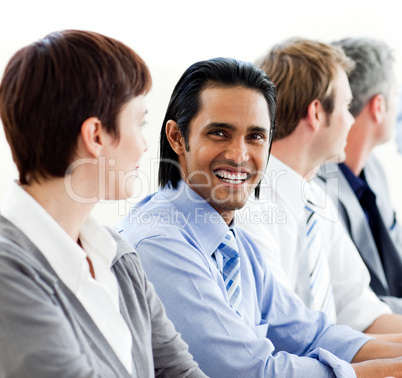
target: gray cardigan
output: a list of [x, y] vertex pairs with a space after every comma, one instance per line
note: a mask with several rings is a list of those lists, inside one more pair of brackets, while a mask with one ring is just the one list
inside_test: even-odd
[[141, 378], [157, 376], [172, 377], [205, 377], [193, 360], [187, 346], [166, 316], [164, 309], [151, 284], [147, 279], [143, 271], [137, 254], [127, 243], [111, 231], [118, 244], [118, 250], [112, 269], [118, 281], [121, 313], [129, 327], [133, 340], [132, 352], [133, 366], [133, 374], [129, 374], [74, 294], [63, 284], [42, 254], [24, 234], [4, 217], [0, 216], [0, 377], [55, 377], [59, 378], [70, 377], [137, 377]]

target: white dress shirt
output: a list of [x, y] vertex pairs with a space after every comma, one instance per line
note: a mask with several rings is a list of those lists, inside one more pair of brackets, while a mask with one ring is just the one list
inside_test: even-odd
[[[119, 310], [118, 283], [110, 268], [116, 253], [116, 242], [108, 232], [90, 216], [82, 226], [79, 236], [83, 249], [79, 246], [41, 206], [20, 186], [14, 181], [8, 189], [1, 210], [1, 214], [17, 227], [32, 241], [45, 257], [61, 280], [76, 296], [128, 371], [132, 373], [132, 359], [131, 355], [132, 339], [130, 331]], [[87, 256], [91, 260], [95, 275], [95, 279], [91, 276]]]
[[285, 286], [296, 293], [308, 306], [309, 300], [308, 262], [304, 255], [303, 250], [305, 238], [305, 212], [304, 208], [308, 199], [316, 205], [317, 213], [320, 217], [320, 224], [323, 242], [322, 253], [326, 254], [334, 293], [337, 317], [337, 323], [348, 325], [357, 330], [363, 331], [369, 326], [381, 315], [391, 313], [389, 306], [379, 300], [369, 287], [370, 277], [369, 272], [343, 226], [334, 204], [314, 182], [308, 182], [297, 173], [278, 159], [271, 155], [269, 164], [261, 186], [260, 200], [251, 197], [247, 205], [240, 211], [237, 217], [238, 225], [244, 228], [253, 238], [267, 260], [276, 278]]

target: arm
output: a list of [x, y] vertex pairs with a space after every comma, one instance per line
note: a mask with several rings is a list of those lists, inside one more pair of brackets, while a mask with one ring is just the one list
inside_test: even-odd
[[356, 354], [352, 362], [359, 362], [377, 359], [393, 358], [402, 356], [402, 344], [382, 340], [374, 339], [364, 344], [361, 348]]
[[401, 376], [402, 372], [402, 358], [397, 358], [395, 359], [385, 359], [369, 361], [364, 362], [360, 363], [353, 363], [352, 366], [355, 371], [357, 378], [366, 378], [389, 377], [396, 377]]
[[[113, 268], [124, 296], [124, 300], [127, 304], [127, 309], [130, 315], [131, 321], [134, 327], [134, 336], [140, 334], [142, 338], [136, 338], [134, 342], [140, 344], [141, 351], [139, 350], [136, 354], [143, 352], [147, 347], [151, 343], [147, 357], [152, 359], [156, 377], [161, 376], [184, 377], [199, 378], [206, 377], [198, 367], [192, 356], [188, 351], [188, 346], [176, 331], [172, 323], [167, 317], [163, 306], [155, 292], [152, 284], [148, 281], [142, 268], [137, 253], [126, 253], [114, 264]], [[131, 252], [133, 248], [129, 247]]]
[[[386, 314], [377, 318], [364, 332], [370, 334], [376, 334], [376, 338], [381, 338], [382, 334], [394, 334], [392, 341], [397, 340], [398, 342], [402, 342], [402, 316], [398, 314]], [[385, 336], [389, 339], [390, 335]]]
[[[238, 317], [229, 306], [225, 298], [223, 282], [219, 282], [219, 273], [200, 251], [186, 241], [179, 238], [163, 236], [144, 239], [135, 247], [140, 255], [143, 266], [165, 306], [167, 314], [190, 347], [190, 351], [204, 372], [211, 376], [229, 377], [238, 376], [271, 376], [280, 373], [284, 376], [292, 376], [298, 372], [298, 376], [303, 376], [302, 371], [309, 377], [313, 374], [324, 377], [339, 373], [340, 376], [353, 376], [353, 371], [348, 364], [326, 351], [316, 352], [312, 350], [319, 346], [314, 343], [316, 330], [322, 340], [326, 339], [326, 329], [317, 330], [323, 323], [316, 325], [312, 317], [304, 318], [305, 322], [293, 322], [298, 314], [289, 314], [287, 305], [274, 318], [273, 330], [272, 335], [276, 339], [285, 334], [290, 346], [294, 339], [298, 345], [290, 347], [300, 352], [301, 357], [288, 353], [279, 345], [274, 355], [275, 348], [269, 337], [271, 325], [266, 323], [265, 316], [270, 319], [270, 308], [265, 301], [259, 302], [259, 298], [251, 298], [255, 306], [262, 306], [254, 314], [251, 308], [245, 323]], [[303, 315], [306, 310], [304, 305], [284, 290], [280, 288], [282, 297], [274, 295], [276, 301], [296, 300]], [[266, 286], [259, 289], [264, 291], [273, 283], [272, 276], [268, 274]], [[306, 327], [312, 332], [304, 333], [305, 341], [300, 334]], [[250, 286], [255, 286], [255, 282], [249, 282]]]
[[156, 377], [161, 376], [185, 377], [192, 378], [203, 378], [207, 376], [202, 372], [197, 363], [193, 360], [193, 356], [189, 353], [187, 345], [176, 331], [172, 322], [168, 319], [163, 306], [156, 294], [152, 284], [147, 281], [147, 296], [152, 318], [152, 331], [153, 349], [155, 368], [155, 373]]
[[23, 377], [27, 376], [72, 378], [79, 377], [93, 377], [98, 376], [90, 364], [88, 358], [83, 352], [72, 326], [62, 308], [53, 295], [52, 290], [28, 264], [22, 263], [8, 254], [0, 253], [0, 377]]

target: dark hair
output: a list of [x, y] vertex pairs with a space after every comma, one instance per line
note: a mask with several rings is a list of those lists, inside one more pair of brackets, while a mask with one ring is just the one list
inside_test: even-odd
[[[160, 141], [159, 185], [163, 188], [167, 186], [176, 188], [181, 178], [177, 155], [170, 145], [165, 132], [166, 123], [171, 119], [176, 122], [187, 148], [188, 144], [190, 123], [197, 115], [200, 110], [200, 95], [204, 89], [212, 87], [243, 87], [259, 91], [266, 99], [268, 106], [271, 124], [270, 137], [271, 143], [275, 125], [276, 107], [276, 98], [275, 87], [266, 74], [251, 63], [228, 58], [216, 58], [198, 62], [189, 67], [184, 73], [174, 88], [161, 129]], [[255, 196], [259, 197], [260, 183], [255, 189]]]
[[352, 60], [347, 58], [341, 48], [318, 42], [305, 39], [291, 38], [275, 46], [255, 63], [268, 74], [276, 86], [278, 99], [278, 106], [276, 130], [274, 140], [285, 138], [293, 133], [301, 119], [306, 116], [308, 107], [315, 99], [320, 100], [327, 115], [333, 114], [334, 106], [334, 100], [335, 96], [332, 84], [336, 76], [338, 67], [342, 68], [348, 73], [354, 66]]
[[388, 103], [391, 88], [395, 81], [394, 68], [394, 59], [392, 50], [387, 44], [381, 41], [368, 38], [347, 38], [339, 41], [333, 42], [333, 45], [340, 46], [348, 57], [352, 59], [355, 63], [355, 67], [352, 71], [348, 73], [348, 77], [353, 97], [350, 109], [351, 114], [356, 118], [370, 99], [377, 94], [382, 94]]
[[97, 117], [109, 133], [118, 139], [117, 117], [124, 104], [133, 98], [149, 91], [151, 84], [150, 73], [144, 61], [132, 50], [119, 41], [93, 32], [73, 30], [50, 33], [44, 38], [21, 49], [12, 57], [6, 68], [0, 87], [0, 113], [8, 142], [12, 151], [13, 159], [17, 166], [22, 185], [41, 178], [63, 177], [74, 156], [82, 123], [90, 117]]

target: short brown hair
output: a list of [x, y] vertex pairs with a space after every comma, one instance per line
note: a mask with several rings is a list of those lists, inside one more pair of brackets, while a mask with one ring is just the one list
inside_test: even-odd
[[315, 99], [320, 100], [327, 114], [331, 114], [334, 106], [334, 94], [331, 84], [335, 78], [339, 66], [348, 73], [354, 66], [353, 61], [346, 57], [341, 48], [319, 42], [303, 39], [291, 39], [273, 47], [268, 53], [255, 63], [266, 72], [277, 88], [277, 119], [274, 140], [279, 140], [293, 133], [300, 120], [306, 116], [308, 107]]
[[21, 49], [12, 57], [6, 68], [0, 87], [0, 113], [6, 136], [19, 172], [21, 184], [26, 184], [40, 178], [63, 177], [74, 156], [82, 123], [90, 117], [98, 117], [107, 131], [118, 139], [117, 116], [124, 105], [133, 98], [149, 91], [151, 84], [151, 76], [145, 63], [133, 50], [116, 40], [93, 32], [73, 30], [50, 33], [44, 38]]

